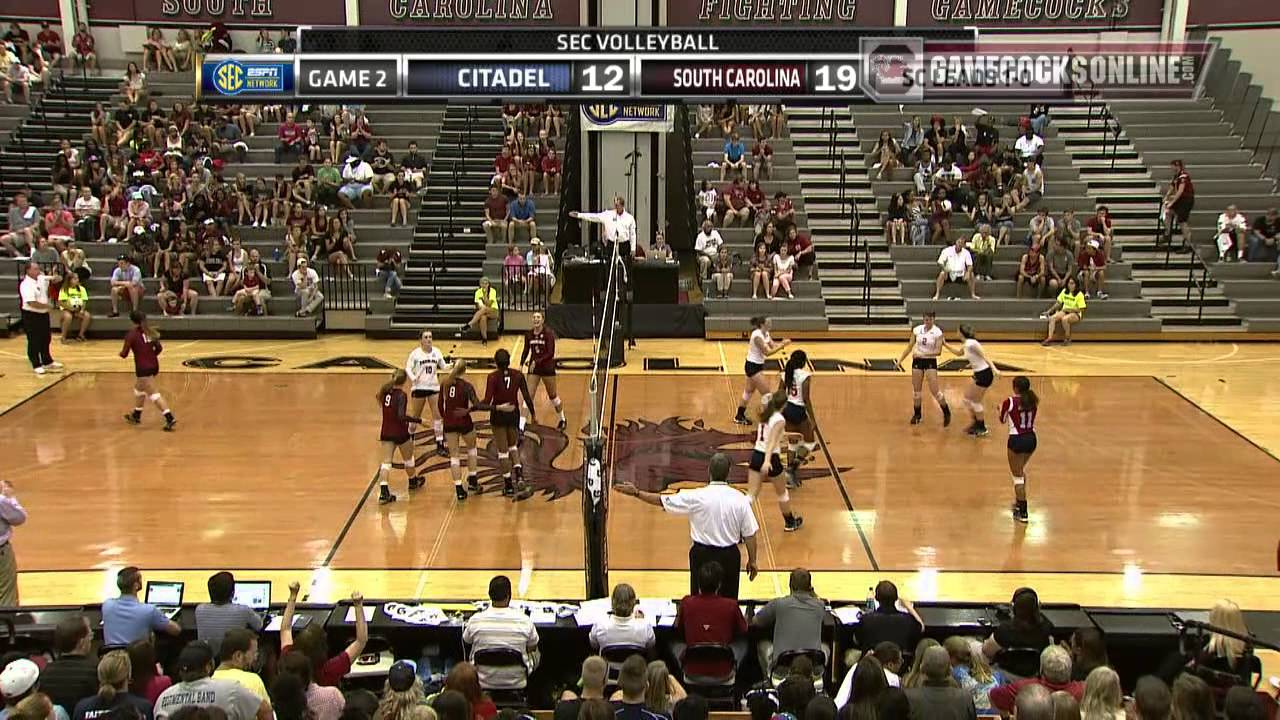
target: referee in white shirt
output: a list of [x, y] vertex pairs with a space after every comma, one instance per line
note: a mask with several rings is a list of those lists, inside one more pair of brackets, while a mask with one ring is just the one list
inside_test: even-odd
[[60, 370], [64, 365], [53, 360], [50, 350], [51, 335], [50, 320], [49, 278], [43, 274], [40, 264], [35, 262], [28, 262], [23, 280], [20, 284], [21, 306], [21, 316], [27, 340], [27, 355], [36, 374], [43, 375], [47, 372]]
[[570, 212], [570, 216], [583, 221], [602, 224], [602, 239], [607, 253], [611, 255], [614, 243], [619, 244], [619, 253], [629, 269], [631, 260], [634, 256], [634, 251], [637, 238], [637, 225], [634, 216], [625, 210], [625, 199], [620, 195], [614, 197], [613, 209], [595, 213]]
[[746, 545], [747, 552], [746, 570], [750, 581], [758, 575], [756, 535], [760, 528], [753, 514], [750, 501], [745, 494], [730, 486], [727, 482], [731, 467], [730, 459], [724, 453], [716, 453], [709, 462], [710, 483], [703, 487], [682, 490], [673, 494], [661, 494], [643, 491], [628, 483], [619, 483], [614, 486], [617, 491], [663, 509], [667, 512], [689, 516], [692, 545], [689, 552], [691, 594], [696, 594], [699, 570], [704, 563], [715, 561], [724, 569], [724, 579], [718, 594], [725, 597], [738, 598], [741, 559], [738, 544]]

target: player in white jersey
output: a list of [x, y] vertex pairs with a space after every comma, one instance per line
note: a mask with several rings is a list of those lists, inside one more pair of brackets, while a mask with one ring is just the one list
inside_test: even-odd
[[764, 404], [760, 407], [759, 422], [748, 471], [748, 497], [754, 502], [763, 483], [763, 473], [768, 462], [768, 475], [777, 495], [779, 506], [783, 516], [785, 532], [792, 532], [799, 529], [803, 523], [803, 519], [792, 512], [788, 488], [783, 478], [783, 470], [780, 451], [785, 434], [786, 421], [780, 411], [786, 402], [784, 391], [766, 395]]
[[973, 374], [973, 382], [965, 391], [964, 400], [972, 415], [973, 421], [965, 433], [979, 437], [985, 436], [989, 433], [985, 423], [983, 399], [987, 390], [993, 383], [995, 377], [998, 373], [994, 365], [987, 357], [981, 344], [977, 339], [972, 326], [963, 323], [958, 330], [963, 342], [961, 351]]
[[936, 313], [930, 311], [923, 314], [923, 322], [913, 328], [906, 348], [898, 360], [899, 365], [910, 355], [912, 359], [913, 414], [910, 423], [914, 425], [922, 422], [922, 388], [927, 379], [931, 395], [937, 400], [943, 414], [944, 427], [949, 425], [951, 418], [951, 412], [940, 386], [937, 371], [937, 360], [944, 348], [953, 354], [961, 354], [946, 342], [943, 330], [935, 323]]
[[771, 321], [765, 316], [756, 316], [751, 318], [752, 331], [750, 335], [744, 369], [746, 381], [735, 419], [736, 424], [751, 425], [746, 412], [752, 395], [758, 392], [761, 396], [762, 402], [766, 402], [771, 390], [767, 381], [762, 374], [767, 358], [791, 344], [789, 340], [775, 342], [770, 335]]
[[791, 436], [800, 438], [800, 442], [791, 441], [788, 466], [788, 487], [793, 488], [800, 486], [796, 469], [810, 458], [816, 447], [816, 425], [811, 398], [811, 374], [807, 368], [807, 354], [802, 350], [796, 350], [787, 358], [781, 391], [785, 393], [787, 400], [781, 412], [786, 421], [786, 432]]
[[[437, 454], [443, 457], [448, 457], [448, 451], [444, 441], [443, 421], [438, 412], [433, 397], [440, 391], [440, 373], [447, 371], [449, 367], [439, 349], [433, 346], [433, 336], [431, 330], [424, 330], [420, 337], [420, 345], [411, 352], [406, 360], [405, 369], [412, 386], [409, 409], [409, 416], [425, 418], [424, 410], [431, 416]], [[416, 437], [417, 424], [410, 424], [411, 433]]]

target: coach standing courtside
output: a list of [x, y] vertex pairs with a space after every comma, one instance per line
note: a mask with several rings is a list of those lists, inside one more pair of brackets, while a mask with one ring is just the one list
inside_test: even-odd
[[0, 607], [16, 607], [19, 601], [16, 560], [12, 545], [14, 527], [26, 523], [27, 513], [14, 495], [13, 486], [6, 480], [0, 480]]
[[750, 580], [754, 580], [758, 573], [756, 561], [757, 551], [755, 536], [759, 529], [747, 496], [727, 483], [731, 465], [729, 458], [724, 453], [715, 453], [709, 463], [710, 483], [703, 487], [682, 490], [674, 494], [659, 494], [640, 490], [633, 485], [623, 482], [614, 486], [617, 491], [675, 514], [689, 515], [692, 545], [689, 552], [691, 594], [697, 593], [699, 570], [705, 562], [716, 561], [725, 571], [719, 595], [737, 599], [741, 559], [737, 544], [746, 545], [748, 559], [746, 569]]
[[51, 332], [50, 321], [49, 278], [42, 273], [39, 263], [29, 262], [20, 285], [21, 305], [21, 315], [27, 339], [27, 354], [36, 375], [43, 375], [49, 371], [56, 371], [62, 369], [63, 365], [53, 360], [50, 351]]

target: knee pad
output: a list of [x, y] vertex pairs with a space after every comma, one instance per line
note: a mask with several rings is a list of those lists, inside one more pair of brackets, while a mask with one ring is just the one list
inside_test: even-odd
[[1020, 487], [1025, 485], [1026, 481], [1025, 477], [1021, 476], [1012, 476], [1012, 482], [1015, 487]]
[[920, 391], [914, 391], [912, 394], [913, 401], [918, 404], [919, 404], [923, 397], [923, 393]]
[[141, 399], [147, 397], [147, 393], [143, 391], [135, 389], [133, 392], [136, 399]]
[[788, 490], [784, 490], [779, 496], [779, 503], [787, 503], [790, 499]]
[[149, 400], [153, 402], [158, 402], [161, 398], [161, 394], [157, 392], [153, 393], [149, 396]]
[[509, 452], [498, 452], [497, 455], [499, 461], [508, 460], [509, 458]]
[[981, 413], [984, 409], [982, 402], [978, 401], [969, 400], [967, 402], [970, 409], [975, 413]]
[[478, 448], [473, 447], [468, 450], [468, 454], [470, 458], [478, 458]]
[[383, 471], [390, 471], [393, 467], [392, 463], [385, 462], [380, 464], [380, 469]]
[[519, 432], [522, 433], [525, 431], [527, 420], [522, 414], [519, 419], [518, 428]]
[[449, 464], [452, 469], [458, 469], [461, 464], [460, 458], [450, 458]]

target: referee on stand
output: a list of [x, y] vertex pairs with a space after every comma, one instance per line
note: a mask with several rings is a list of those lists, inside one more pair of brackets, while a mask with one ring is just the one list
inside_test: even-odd
[[747, 548], [746, 570], [750, 581], [758, 575], [756, 535], [759, 527], [752, 511], [751, 503], [745, 494], [730, 486], [727, 482], [731, 467], [730, 459], [724, 453], [715, 453], [709, 463], [710, 482], [706, 486], [682, 490], [673, 494], [659, 494], [641, 490], [628, 483], [620, 483], [613, 486], [619, 493], [631, 496], [671, 513], [689, 516], [692, 545], [689, 552], [691, 594], [696, 594], [700, 568], [705, 563], [715, 561], [724, 569], [724, 578], [719, 594], [737, 600], [739, 593], [740, 553], [737, 546], [741, 543]]
[[51, 305], [49, 297], [49, 277], [43, 274], [40, 264], [35, 262], [29, 262], [24, 276], [20, 284], [21, 306], [21, 316], [27, 340], [27, 354], [35, 373], [39, 375], [62, 369], [62, 364], [54, 361], [50, 353], [51, 332], [50, 317]]

